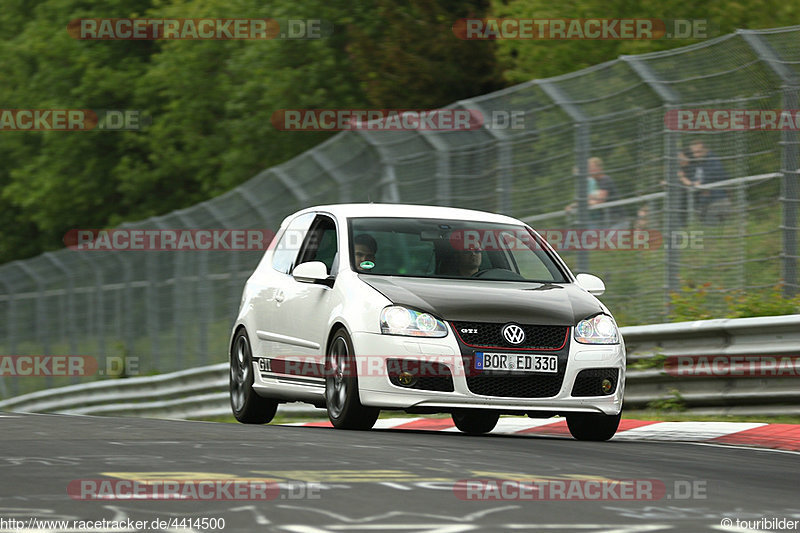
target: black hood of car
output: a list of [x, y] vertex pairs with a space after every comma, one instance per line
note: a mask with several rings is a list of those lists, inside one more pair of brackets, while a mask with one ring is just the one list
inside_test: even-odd
[[605, 311], [601, 303], [594, 297], [574, 283], [552, 283], [473, 280], [452, 280], [359, 274], [359, 278], [385, 296], [395, 304], [430, 313], [447, 321], [499, 322], [515, 322], [527, 324], [572, 326], [586, 317]]

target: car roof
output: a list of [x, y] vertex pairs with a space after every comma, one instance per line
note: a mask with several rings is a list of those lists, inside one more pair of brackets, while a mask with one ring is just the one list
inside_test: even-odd
[[524, 223], [511, 217], [482, 211], [458, 208], [425, 205], [403, 204], [373, 203], [351, 203], [349, 204], [333, 204], [310, 207], [302, 210], [290, 216], [287, 220], [303, 213], [321, 211], [330, 213], [339, 219], [366, 217], [379, 217], [390, 218], [394, 217], [411, 218], [438, 218], [512, 224], [518, 225]]

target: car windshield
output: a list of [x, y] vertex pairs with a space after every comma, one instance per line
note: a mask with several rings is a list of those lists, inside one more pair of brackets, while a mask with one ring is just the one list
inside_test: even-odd
[[522, 225], [504, 224], [457, 220], [373, 217], [369, 218], [354, 218], [349, 220], [350, 259], [353, 270], [365, 274], [436, 278], [474, 279], [512, 281], [566, 282], [566, 275], [530, 231]]

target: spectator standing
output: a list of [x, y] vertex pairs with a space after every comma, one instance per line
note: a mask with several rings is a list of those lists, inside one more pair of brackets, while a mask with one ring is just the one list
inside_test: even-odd
[[694, 184], [691, 178], [694, 176], [694, 164], [690, 150], [687, 148], [678, 153], [678, 167], [677, 174], [679, 186], [677, 191], [678, 197], [677, 205], [679, 225], [682, 226], [687, 222], [691, 206], [696, 206], [696, 198], [693, 197], [694, 192]]
[[[591, 157], [588, 161], [588, 172], [590, 179], [593, 179], [595, 183], [595, 191], [588, 195], [588, 202], [589, 206], [595, 206], [618, 199], [617, 189], [612, 178], [605, 174], [602, 158], [597, 157]], [[618, 210], [614, 208], [590, 211], [590, 219], [593, 225], [597, 227], [604, 224], [609, 228], [618, 222]]]
[[691, 180], [693, 186], [698, 188], [696, 207], [705, 223], [717, 223], [723, 221], [731, 209], [731, 205], [726, 191], [721, 188], [708, 189], [703, 187], [727, 179], [726, 173], [718, 156], [708, 149], [702, 139], [696, 139], [690, 143], [690, 150], [693, 157], [692, 165], [693, 169]]

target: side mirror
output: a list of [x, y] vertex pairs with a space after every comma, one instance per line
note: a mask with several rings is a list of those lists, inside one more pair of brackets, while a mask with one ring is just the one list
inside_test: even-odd
[[317, 261], [312, 261], [299, 264], [293, 269], [292, 274], [293, 278], [298, 282], [322, 284], [331, 286], [333, 279], [329, 277], [326, 266], [323, 262]]
[[596, 296], [602, 295], [605, 291], [605, 286], [603, 281], [598, 277], [591, 274], [581, 273], [576, 275], [576, 281], [579, 285], [590, 293]]

